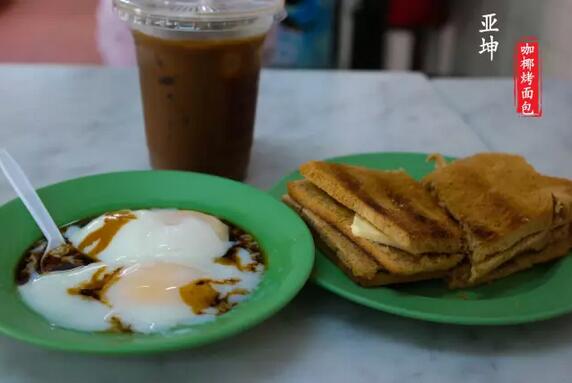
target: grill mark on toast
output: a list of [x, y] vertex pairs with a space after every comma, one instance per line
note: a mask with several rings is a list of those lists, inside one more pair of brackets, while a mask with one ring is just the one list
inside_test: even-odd
[[483, 226], [474, 224], [466, 223], [465, 225], [466, 227], [473, 235], [474, 236], [479, 238], [479, 240], [490, 240], [494, 239], [498, 237], [498, 233], [487, 228]]
[[[487, 202], [499, 213], [506, 217], [507, 224], [504, 230], [516, 230], [524, 223], [528, 221], [528, 217], [521, 214], [518, 210], [513, 207], [508, 199], [501, 195], [493, 191], [488, 193], [487, 194]], [[496, 239], [500, 237], [500, 233], [493, 227], [467, 222], [467, 226], [474, 236], [481, 240], [486, 240], [488, 241]]]
[[[392, 202], [396, 206], [402, 211], [402, 214], [409, 216], [415, 221], [424, 226], [428, 226], [428, 230], [422, 230], [433, 237], [448, 238], [451, 236], [448, 230], [442, 227], [441, 223], [431, 218], [424, 215], [412, 206], [410, 201], [395, 193], [386, 184], [381, 181], [376, 180], [380, 187], [385, 189], [388, 197]], [[407, 227], [409, 223], [407, 219], [386, 208], [380, 204], [371, 196], [361, 188], [361, 184], [350, 174], [344, 169], [336, 168], [335, 172], [338, 179], [346, 187], [354, 192], [358, 198], [373, 209], [393, 220], [403, 227]]]
[[438, 198], [438, 194], [435, 185], [429, 181], [423, 180], [422, 183], [425, 188], [436, 202], [439, 207], [444, 211], [447, 216], [455, 226], [461, 228], [461, 235], [462, 246], [465, 250], [467, 245], [465, 230], [463, 230], [463, 225], [452, 213], [446, 205]]
[[[494, 186], [484, 180], [480, 174], [472, 169], [464, 168], [465, 177], [462, 178], [467, 182], [466, 187], [475, 190], [480, 190], [485, 197], [488, 204], [496, 211], [506, 217], [507, 226], [504, 230], [515, 230], [529, 219], [513, 206], [508, 199], [494, 190]], [[447, 207], [445, 203], [441, 202], [450, 215], [454, 217], [456, 222], [462, 222], [464, 227], [474, 236], [477, 241], [491, 241], [500, 238], [499, 231], [489, 225], [472, 222], [469, 222], [466, 217], [453, 215], [451, 210]], [[441, 201], [439, 188], [431, 180], [425, 183], [433, 195], [435, 195], [439, 201]]]
[[509, 228], [514, 229], [518, 227], [523, 223], [528, 221], [530, 219], [522, 215], [520, 211], [513, 206], [507, 198], [493, 191], [487, 195], [493, 199], [490, 202], [495, 209], [499, 211], [503, 211], [507, 213], [509, 217]]
[[355, 193], [360, 200], [372, 208], [376, 210], [380, 213], [388, 216], [391, 218], [395, 218], [393, 214], [388, 210], [377, 202], [376, 203], [375, 199], [362, 189], [361, 183], [357, 180], [350, 174], [344, 169], [339, 168], [335, 168], [334, 171], [336, 175], [340, 182], [344, 184], [344, 186]]
[[[419, 212], [418, 210], [413, 207], [408, 199], [406, 199], [399, 195], [395, 194], [392, 190], [388, 189], [387, 192], [388, 196], [391, 200], [397, 207], [405, 212], [410, 217], [415, 221], [418, 222], [428, 228], [427, 233], [433, 237], [447, 238], [451, 236], [449, 232], [446, 228], [443, 228], [440, 222]], [[436, 206], [437, 209], [441, 207]]]

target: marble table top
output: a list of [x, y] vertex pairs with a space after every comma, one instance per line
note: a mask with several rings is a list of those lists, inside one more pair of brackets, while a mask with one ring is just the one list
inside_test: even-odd
[[446, 79], [431, 82], [434, 87], [448, 105], [453, 108], [484, 144], [488, 150], [515, 152], [523, 155], [542, 172], [572, 178], [572, 107], [572, 81], [548, 79], [543, 81], [543, 118], [525, 118], [517, 116], [513, 103], [513, 79], [466, 79], [460, 80]]
[[[569, 316], [535, 324], [504, 327], [467, 327], [435, 324], [401, 318], [358, 306], [309, 284], [286, 308], [266, 322], [236, 337], [199, 349], [147, 357], [115, 358], [69, 354], [47, 351], [0, 336], [0, 382], [138, 382], [225, 381], [240, 382], [483, 382], [568, 382], [572, 373], [572, 324]], [[369, 151], [437, 151], [451, 155], [464, 155], [485, 150], [506, 150], [524, 154], [543, 171], [572, 178], [572, 130], [567, 122], [571, 113], [572, 83], [545, 82], [545, 116], [539, 120], [515, 118], [509, 80], [447, 80], [432, 82], [420, 74], [392, 72], [271, 71], [263, 72], [252, 163], [248, 183], [266, 189], [299, 164], [309, 159]], [[78, 176], [115, 170], [148, 168], [136, 73], [132, 70], [49, 66], [0, 66], [0, 144], [12, 152], [37, 187]], [[14, 197], [5, 182], [0, 181], [0, 204]]]

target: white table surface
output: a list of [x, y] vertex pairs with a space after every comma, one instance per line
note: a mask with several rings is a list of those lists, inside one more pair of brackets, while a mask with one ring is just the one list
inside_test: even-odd
[[[167, 382], [201, 381], [260, 382], [490, 382], [566, 382], [572, 380], [572, 318], [568, 316], [536, 324], [505, 327], [465, 327], [427, 323], [378, 312], [351, 303], [309, 284], [294, 301], [269, 321], [233, 338], [199, 349], [148, 357], [114, 358], [67, 354], [43, 350], [0, 336], [0, 382]], [[572, 112], [572, 83], [545, 83], [545, 117], [539, 120], [514, 117], [509, 80], [446, 80], [433, 83], [417, 73], [374, 73], [265, 71], [262, 77], [256, 136], [248, 182], [264, 189], [305, 160], [366, 151], [438, 151], [452, 155], [464, 155], [483, 150], [511, 150], [525, 155], [541, 170], [572, 178], [572, 130], [569, 123]], [[9, 149], [38, 186], [77, 176], [122, 169], [148, 169], [136, 73], [131, 70], [36, 66], [0, 66], [0, 145]], [[4, 181], [0, 181], [0, 203], [14, 196]]]
[[460, 80], [446, 79], [432, 82], [433, 86], [443, 97], [445, 102], [456, 111], [471, 128], [490, 151], [508, 151], [522, 154], [542, 172], [572, 178], [572, 81], [549, 79], [543, 81], [543, 118], [525, 118], [517, 116], [513, 103], [513, 79], [466, 79]]

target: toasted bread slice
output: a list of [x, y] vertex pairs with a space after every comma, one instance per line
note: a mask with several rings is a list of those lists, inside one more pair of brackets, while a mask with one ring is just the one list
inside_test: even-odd
[[551, 192], [541, 187], [544, 181], [542, 176], [520, 156], [500, 153], [483, 153], [455, 161], [445, 166], [441, 166], [423, 179], [424, 185], [434, 194], [441, 204], [463, 227], [471, 253], [471, 262], [476, 263], [482, 262], [489, 255], [506, 250], [523, 238], [550, 228], [553, 221], [553, 198]]
[[368, 255], [360, 248], [331, 225], [326, 222], [308, 209], [304, 208], [287, 195], [282, 198], [284, 202], [298, 212], [309, 226], [314, 235], [316, 243], [320, 250], [325, 254], [347, 275], [355, 282], [365, 287], [369, 287], [411, 282], [429, 279], [441, 278], [445, 276], [445, 272], [425, 273], [416, 275], [400, 276], [394, 275], [387, 272], [382, 268]]
[[328, 194], [335, 200], [368, 221], [379, 230], [399, 244], [399, 248], [412, 254], [435, 253], [457, 253], [463, 250], [462, 233], [457, 225], [422, 186], [403, 171], [381, 171], [346, 165], [315, 161], [311, 161], [300, 166], [301, 174]]
[[479, 261], [472, 260], [471, 280], [477, 280], [511, 259], [521, 253], [527, 251], [539, 251], [548, 245], [551, 239], [550, 230], [546, 230], [541, 232], [535, 233], [524, 238], [509, 248], [493, 254], [488, 255], [487, 257]]
[[462, 288], [475, 286], [493, 281], [532, 267], [537, 264], [547, 262], [565, 255], [572, 246], [572, 225], [566, 224], [549, 231], [548, 235], [528, 240], [533, 242], [529, 248], [522, 249], [508, 261], [504, 263], [490, 272], [482, 275], [478, 278], [472, 278], [472, 269], [474, 266], [468, 261], [464, 262], [450, 272], [448, 279], [448, 284], [450, 288]]
[[465, 262], [452, 272], [448, 280], [448, 286], [453, 289], [473, 287], [479, 285], [491, 282], [530, 268], [536, 264], [545, 263], [567, 255], [572, 245], [570, 239], [564, 238], [549, 244], [543, 249], [539, 251], [530, 250], [515, 257], [498, 268], [486, 275], [482, 278], [477, 280], [470, 280], [471, 266], [469, 262]]
[[450, 254], [431, 254], [413, 255], [401, 250], [373, 242], [364, 238], [353, 236], [351, 228], [353, 214], [349, 209], [338, 203], [324, 192], [305, 179], [288, 183], [288, 195], [303, 207], [309, 210], [347, 237], [392, 274], [401, 275], [415, 275], [421, 273], [449, 270], [460, 262], [464, 256], [462, 253]]

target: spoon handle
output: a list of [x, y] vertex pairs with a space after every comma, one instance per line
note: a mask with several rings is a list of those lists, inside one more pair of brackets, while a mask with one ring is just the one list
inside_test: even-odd
[[0, 149], [0, 167], [7, 179], [30, 213], [48, 241], [48, 247], [47, 252], [65, 243], [65, 241], [57, 226], [53, 220], [27, 177], [17, 163], [5, 149]]

